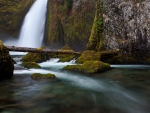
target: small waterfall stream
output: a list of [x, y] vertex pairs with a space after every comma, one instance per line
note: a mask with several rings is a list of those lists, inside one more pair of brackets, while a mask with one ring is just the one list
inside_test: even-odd
[[47, 2], [49, 0], [36, 0], [35, 2], [30, 9], [25, 18], [22, 26], [19, 39], [18, 44], [18, 46], [27, 47], [40, 47], [43, 39], [44, 32], [45, 20], [46, 16]]

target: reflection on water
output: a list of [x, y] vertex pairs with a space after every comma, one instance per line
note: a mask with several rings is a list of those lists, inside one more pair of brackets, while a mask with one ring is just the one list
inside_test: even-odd
[[[135, 68], [114, 68], [106, 72], [98, 74], [88, 75], [82, 74], [61, 70], [63, 66], [72, 64], [72, 62], [61, 63], [57, 63], [58, 59], [50, 59], [52, 60], [42, 63], [38, 64], [43, 68], [41, 69], [28, 69], [30, 70], [20, 68], [22, 70], [14, 70], [14, 77], [10, 80], [4, 81], [0, 83], [0, 112], [4, 113], [8, 112], [9, 113], [18, 113], [22, 112], [27, 113], [51, 113], [49, 112], [56, 113], [90, 113], [149, 113], [150, 109], [149, 110], [150, 95], [149, 97], [150, 91], [150, 84], [147, 83], [149, 79], [148, 77], [150, 73], [149, 68], [143, 69], [139, 68], [133, 69]], [[53, 80], [32, 80], [30, 77], [32, 73], [52, 73], [56, 75], [57, 79]], [[135, 80], [139, 77], [143, 76], [144, 73], [148, 79], [145, 78], [145, 82]], [[19, 68], [19, 65], [17, 63], [16, 67]], [[134, 87], [132, 86], [134, 83]]]

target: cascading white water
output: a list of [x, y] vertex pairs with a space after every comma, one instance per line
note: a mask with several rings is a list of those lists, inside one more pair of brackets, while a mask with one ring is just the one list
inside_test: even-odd
[[24, 20], [23, 25], [21, 29], [20, 38], [19, 36], [18, 46], [25, 47], [40, 47], [43, 39], [44, 31], [45, 22], [47, 6], [47, 1], [49, 0], [36, 0], [27, 14]]

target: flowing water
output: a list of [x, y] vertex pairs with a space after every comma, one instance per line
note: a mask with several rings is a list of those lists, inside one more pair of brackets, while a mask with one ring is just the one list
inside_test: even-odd
[[30, 9], [25, 18], [22, 26], [20, 35], [19, 40], [18, 46], [25, 47], [40, 47], [41, 45], [41, 43], [43, 39], [45, 24], [46, 13], [47, 7], [47, 1], [49, 0], [36, 0], [35, 2]]
[[[46, 62], [40, 63], [41, 69], [25, 69], [20, 66], [19, 58], [14, 58], [18, 62], [15, 65], [14, 77], [12, 79], [0, 82], [0, 112], [3, 113], [150, 113], [150, 76], [150, 66], [120, 66], [112, 65], [112, 69], [106, 72], [98, 74], [84, 74], [78, 73], [62, 70], [65, 65], [72, 65], [74, 61], [62, 63], [60, 61], [58, 64], [58, 59], [52, 59]], [[45, 74], [48, 73], [52, 73], [56, 75], [56, 79], [50, 80], [35, 80], [31, 79], [31, 73], [41, 73]], [[147, 78], [140, 78], [145, 77]]]

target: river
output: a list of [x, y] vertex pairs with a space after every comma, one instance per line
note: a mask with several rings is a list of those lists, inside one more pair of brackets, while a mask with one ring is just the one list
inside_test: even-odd
[[[0, 112], [3, 113], [150, 113], [150, 66], [132, 65], [111, 65], [112, 69], [108, 71], [102, 73], [94, 74], [88, 74], [78, 73], [67, 71], [61, 69], [66, 65], [71, 65], [74, 61], [62, 63], [61, 62], [57, 63], [58, 59], [52, 59], [48, 61], [38, 64], [43, 68], [39, 69], [25, 69], [20, 66], [19, 58], [15, 58], [16, 61], [14, 75], [12, 79], [0, 82]], [[52, 73], [56, 75], [56, 79], [51, 80], [47, 79], [39, 80], [35, 80], [31, 79], [31, 73]]]

